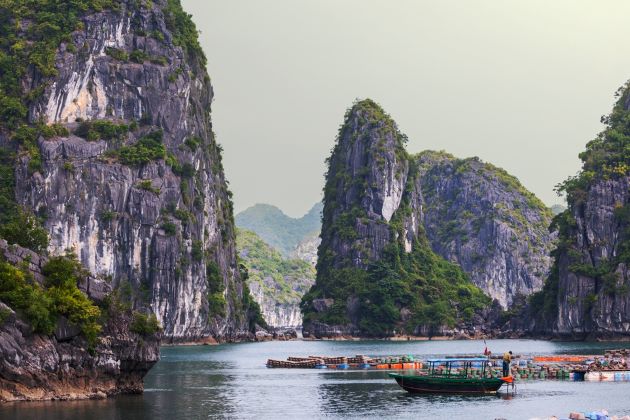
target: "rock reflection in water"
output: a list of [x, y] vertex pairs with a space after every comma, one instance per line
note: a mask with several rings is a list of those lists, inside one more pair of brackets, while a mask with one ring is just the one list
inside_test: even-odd
[[[162, 359], [146, 378], [144, 395], [118, 397], [100, 401], [56, 402], [9, 404], [0, 405], [0, 419], [53, 420], [85, 419], [90, 420], [208, 419], [225, 418], [264, 420], [330, 418], [408, 419], [427, 418], [487, 419], [498, 418], [516, 419], [543, 418], [553, 415], [565, 418], [570, 411], [607, 409], [618, 415], [630, 414], [630, 407], [627, 403], [628, 383], [616, 382], [579, 382], [552, 380], [519, 381], [516, 396], [415, 395], [406, 393], [383, 371], [345, 371], [309, 369], [268, 369], [263, 365], [267, 358], [283, 359], [291, 355], [325, 354], [330, 355], [353, 354], [384, 355], [409, 354], [421, 358], [436, 354], [471, 353], [482, 346], [484, 342], [301, 342], [297, 341], [190, 347], [168, 347], [162, 349]], [[620, 343], [564, 343], [529, 340], [494, 340], [487, 343], [494, 349], [510, 348], [519, 354], [529, 355], [544, 352], [549, 354], [576, 351], [589, 354], [603, 354], [603, 348], [618, 348]]]

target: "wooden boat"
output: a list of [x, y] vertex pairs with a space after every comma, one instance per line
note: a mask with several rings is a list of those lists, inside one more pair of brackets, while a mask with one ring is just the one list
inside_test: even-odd
[[[484, 394], [495, 393], [506, 383], [513, 384], [513, 377], [498, 378], [486, 377], [488, 358], [451, 358], [447, 359], [432, 359], [428, 360], [429, 369], [426, 375], [415, 375], [391, 373], [388, 375], [395, 379], [402, 388], [411, 393], [457, 393]], [[473, 366], [480, 366], [481, 376], [477, 378], [468, 376]]]

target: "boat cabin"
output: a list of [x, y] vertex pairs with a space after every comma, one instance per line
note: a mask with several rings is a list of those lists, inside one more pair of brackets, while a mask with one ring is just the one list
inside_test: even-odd
[[428, 368], [428, 375], [436, 377], [461, 377], [466, 378], [472, 371], [474, 369], [479, 371], [481, 377], [485, 377], [488, 364], [488, 358], [446, 358], [444, 359], [431, 359], [427, 360]]

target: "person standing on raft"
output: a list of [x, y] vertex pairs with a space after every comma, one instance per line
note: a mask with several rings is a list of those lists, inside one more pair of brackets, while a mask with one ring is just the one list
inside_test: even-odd
[[510, 366], [512, 358], [512, 351], [508, 351], [510, 352], [505, 352], [503, 356], [503, 377], [511, 376], [510, 375]]

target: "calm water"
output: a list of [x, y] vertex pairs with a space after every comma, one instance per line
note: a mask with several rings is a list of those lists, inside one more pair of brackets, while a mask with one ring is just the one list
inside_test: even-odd
[[[290, 355], [324, 354], [329, 355], [352, 355], [357, 354], [380, 355], [410, 354], [421, 357], [460, 353], [478, 353], [483, 351], [483, 343], [478, 341], [392, 342], [307, 342], [297, 341], [237, 344], [216, 346], [175, 347], [162, 348], [162, 360], [152, 369], [145, 381], [146, 393], [141, 396], [123, 396], [102, 401], [56, 402], [7, 404], [0, 406], [0, 418], [48, 420], [59, 419], [192, 419], [215, 418], [276, 419], [353, 417], [358, 418], [505, 419], [526, 419], [553, 415], [568, 416], [570, 411], [608, 409], [611, 414], [630, 414], [630, 383], [599, 383], [560, 381], [520, 381], [515, 396], [487, 396], [475, 397], [410, 395], [399, 388], [383, 371], [335, 371], [268, 369], [264, 366], [267, 358], [285, 358]], [[495, 354], [512, 349], [517, 354], [565, 353], [603, 353], [604, 348], [619, 348], [619, 343], [563, 343], [527, 340], [489, 340], [488, 345]]]

